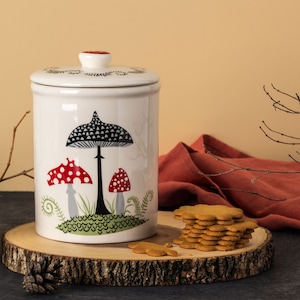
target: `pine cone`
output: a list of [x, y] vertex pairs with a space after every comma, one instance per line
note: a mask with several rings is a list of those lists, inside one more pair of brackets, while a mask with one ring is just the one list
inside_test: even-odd
[[58, 270], [62, 265], [57, 262], [49, 262], [48, 258], [39, 258], [38, 261], [30, 261], [27, 265], [27, 272], [24, 276], [23, 281], [23, 287], [28, 293], [37, 294], [50, 294], [56, 289], [59, 284], [59, 277]]

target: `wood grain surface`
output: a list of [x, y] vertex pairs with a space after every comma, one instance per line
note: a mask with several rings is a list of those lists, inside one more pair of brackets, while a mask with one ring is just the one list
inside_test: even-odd
[[[35, 233], [35, 223], [31, 222], [16, 227], [8, 231], [4, 236], [2, 261], [10, 270], [18, 273], [25, 274], [28, 261], [36, 260], [40, 257], [46, 257], [53, 261], [61, 262], [60, 276], [61, 282], [113, 286], [144, 286], [190, 284], [207, 283], [239, 279], [259, 274], [269, 269], [273, 260], [274, 248], [271, 234], [267, 229], [260, 227], [256, 229], [251, 240], [244, 248], [231, 251], [221, 251], [203, 252], [192, 249], [183, 249], [175, 245], [171, 248], [179, 253], [177, 257], [164, 256], [160, 257], [152, 257], [145, 254], [135, 254], [128, 247], [128, 243], [110, 244], [82, 244], [66, 243], [43, 238]], [[173, 212], [160, 212], [158, 214], [158, 230], [156, 235], [145, 240], [161, 244], [172, 243], [173, 239], [179, 236], [184, 223], [173, 218]]]

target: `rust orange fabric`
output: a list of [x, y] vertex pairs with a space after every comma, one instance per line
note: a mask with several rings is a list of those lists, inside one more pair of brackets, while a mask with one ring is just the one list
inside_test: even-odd
[[180, 142], [168, 153], [159, 157], [159, 208], [163, 210], [172, 210], [183, 205], [192, 205], [200, 203], [213, 204], [219, 204], [242, 208], [245, 215], [256, 219], [259, 225], [272, 230], [277, 230], [285, 228], [291, 228], [300, 229], [300, 163], [262, 159], [250, 156], [209, 135], [202, 135], [190, 146]]

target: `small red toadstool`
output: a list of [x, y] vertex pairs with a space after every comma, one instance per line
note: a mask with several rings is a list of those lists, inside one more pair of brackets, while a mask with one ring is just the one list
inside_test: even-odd
[[117, 193], [116, 204], [116, 214], [119, 215], [123, 214], [125, 205], [123, 192], [125, 192], [130, 191], [131, 187], [130, 181], [128, 175], [124, 169], [120, 168], [117, 170], [119, 171], [114, 173], [110, 182], [109, 187], [109, 192]]

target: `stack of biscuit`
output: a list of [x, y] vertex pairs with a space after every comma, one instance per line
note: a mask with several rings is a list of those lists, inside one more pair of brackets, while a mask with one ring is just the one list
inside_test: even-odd
[[181, 220], [185, 223], [185, 227], [181, 231], [180, 237], [176, 238], [173, 242], [183, 248], [190, 249], [196, 249], [202, 251], [227, 251], [242, 248], [247, 244], [252, 237], [252, 234], [258, 226], [254, 219], [245, 218], [243, 211], [239, 208], [229, 207], [221, 205], [213, 205], [199, 204], [194, 206], [183, 206], [174, 211], [174, 218]]

